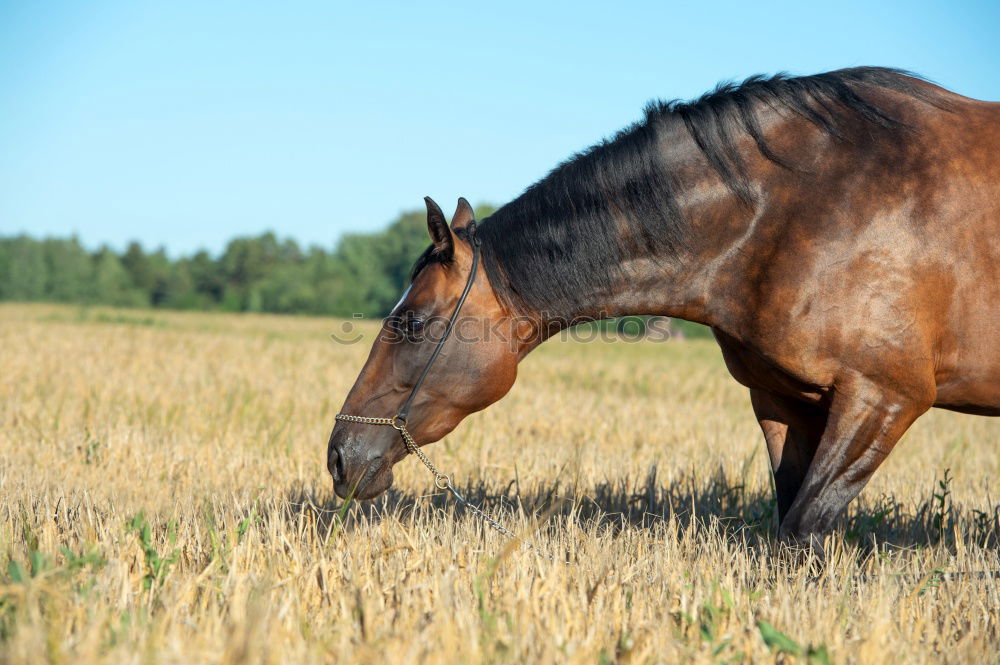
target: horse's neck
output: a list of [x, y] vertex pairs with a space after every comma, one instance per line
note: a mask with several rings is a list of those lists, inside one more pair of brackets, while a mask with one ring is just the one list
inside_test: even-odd
[[[685, 223], [686, 248], [676, 256], [630, 257], [609, 269], [621, 276], [611, 291], [588, 294], [585, 306], [576, 311], [558, 313], [558, 320], [549, 322], [550, 332], [575, 322], [632, 315], [655, 315], [681, 318], [712, 326], [726, 326], [728, 314], [746, 305], [740, 301], [741, 285], [750, 266], [759, 259], [760, 221], [773, 210], [762, 196], [752, 204], [743, 203], [723, 182], [685, 132], [678, 132], [664, 155], [664, 167], [685, 175], [678, 179], [677, 203]], [[761, 157], [747, 137], [743, 152], [751, 191], [763, 192], [777, 186], [783, 176], [781, 168]]]

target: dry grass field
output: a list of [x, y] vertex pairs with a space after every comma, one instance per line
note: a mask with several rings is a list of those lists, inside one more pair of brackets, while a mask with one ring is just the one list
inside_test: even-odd
[[515, 547], [433, 489], [429, 473], [412, 457], [398, 464], [394, 490], [370, 504], [345, 506], [333, 495], [324, 452], [332, 421], [368, 350], [368, 344], [338, 345], [329, 336], [342, 324], [337, 320], [8, 305], [0, 307], [0, 663], [736, 663], [1000, 663], [1000, 581], [953, 571], [1000, 571], [1000, 421], [935, 411], [918, 421], [828, 542], [830, 563], [818, 572], [777, 546], [766, 457], [746, 392], [728, 376], [714, 343], [699, 340], [635, 344], [549, 342], [525, 361], [513, 393], [425, 451], [477, 502], [572, 563], [555, 562]]

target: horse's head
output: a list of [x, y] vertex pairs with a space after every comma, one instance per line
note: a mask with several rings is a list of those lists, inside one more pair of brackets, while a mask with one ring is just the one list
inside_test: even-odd
[[[399, 413], [446, 332], [449, 320], [468, 285], [468, 293], [455, 324], [417, 391], [404, 419], [418, 446], [437, 441], [455, 428], [464, 417], [500, 399], [513, 384], [522, 345], [517, 340], [512, 319], [498, 300], [482, 267], [473, 270], [478, 249], [473, 246], [475, 222], [472, 207], [461, 198], [450, 228], [439, 206], [427, 197], [427, 222], [432, 244], [417, 263], [411, 285], [386, 320], [340, 413], [375, 418], [393, 418]], [[397, 429], [356, 422], [337, 421], [328, 443], [328, 468], [333, 477], [336, 492], [340, 497], [372, 498], [391, 486], [393, 465], [408, 454]]]

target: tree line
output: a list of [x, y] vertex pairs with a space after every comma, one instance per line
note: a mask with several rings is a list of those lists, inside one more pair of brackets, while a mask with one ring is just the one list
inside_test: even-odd
[[[407, 283], [412, 262], [429, 243], [424, 211], [405, 211], [382, 232], [345, 234], [331, 251], [315, 245], [305, 248], [292, 239], [280, 239], [270, 232], [256, 236], [234, 238], [217, 257], [205, 251], [172, 260], [163, 249], [147, 251], [135, 241], [121, 253], [105, 247], [90, 252], [75, 238], [48, 238], [39, 240], [26, 235], [0, 237], [0, 301], [39, 301], [120, 306], [350, 316], [357, 313], [377, 317], [389, 312]], [[493, 213], [493, 206], [481, 205], [476, 211], [479, 220]]]
[[[137, 242], [131, 242], [122, 253], [106, 247], [90, 252], [74, 237], [36, 239], [27, 235], [0, 237], [0, 301], [75, 303], [85, 305], [325, 315], [347, 317], [357, 314], [377, 318], [390, 312], [408, 282], [412, 263], [429, 244], [424, 210], [404, 211], [381, 232], [345, 234], [330, 251], [318, 246], [302, 247], [294, 239], [280, 239], [273, 233], [234, 238], [216, 257], [205, 250], [172, 260], [162, 248], [148, 252]], [[599, 323], [600, 328], [644, 335], [648, 317], [629, 317]], [[676, 320], [671, 327], [691, 338], [711, 335], [707, 327]], [[482, 219], [493, 213], [494, 207], [484, 203], [476, 208], [476, 219]]]

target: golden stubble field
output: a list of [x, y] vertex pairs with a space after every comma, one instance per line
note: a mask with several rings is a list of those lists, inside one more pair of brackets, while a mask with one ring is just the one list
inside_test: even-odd
[[371, 504], [345, 506], [334, 497], [325, 467], [325, 446], [334, 415], [368, 351], [368, 344], [337, 345], [328, 336], [342, 324], [336, 320], [7, 305], [0, 307], [0, 663], [716, 663], [729, 662], [900, 663], [997, 662], [1000, 643], [1000, 580], [948, 572], [999, 570], [1000, 421], [935, 411], [919, 420], [864, 493], [829, 546], [832, 561], [820, 575], [775, 545], [766, 454], [744, 390], [728, 377], [714, 344], [705, 341], [629, 344], [549, 342], [523, 363], [518, 383], [508, 397], [425, 451], [470, 494], [515, 528], [576, 563], [569, 566], [514, 548], [433, 489], [430, 474], [411, 457], [398, 465], [394, 491]]

